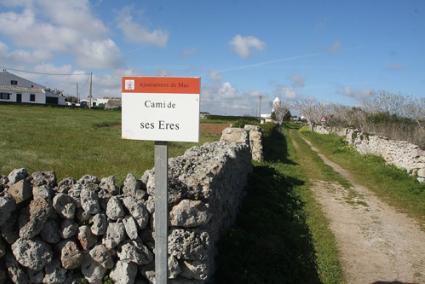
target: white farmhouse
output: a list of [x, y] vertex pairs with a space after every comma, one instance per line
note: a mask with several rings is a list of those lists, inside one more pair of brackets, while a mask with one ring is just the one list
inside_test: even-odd
[[41, 85], [35, 83], [11, 73], [5, 70], [0, 72], [0, 102], [13, 103], [43, 104], [56, 105], [65, 105], [65, 97], [61, 94], [59, 92], [55, 92]]

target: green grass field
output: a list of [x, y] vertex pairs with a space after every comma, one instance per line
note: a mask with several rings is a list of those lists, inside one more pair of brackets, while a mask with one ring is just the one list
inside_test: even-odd
[[[69, 176], [77, 178], [85, 174], [92, 174], [100, 177], [114, 175], [121, 181], [129, 171], [139, 177], [145, 170], [153, 167], [153, 142], [143, 141], [133, 141], [121, 139], [121, 112], [115, 111], [59, 108], [53, 107], [0, 104], [0, 174], [5, 175], [15, 168], [25, 167], [30, 172], [42, 170], [54, 170], [59, 179]], [[170, 143], [169, 152], [170, 157], [182, 154], [184, 150], [196, 144], [188, 143]], [[200, 144], [219, 139], [219, 134], [208, 132], [201, 134]]]
[[405, 171], [390, 165], [386, 164], [382, 158], [371, 155], [361, 155], [341, 138], [335, 135], [322, 135], [305, 130], [300, 132], [319, 149], [323, 153], [330, 159], [339, 164], [351, 173], [356, 182], [365, 186], [376, 193], [380, 197], [388, 203], [418, 220], [423, 229], [425, 229], [425, 185], [416, 181], [415, 177], [409, 176]]

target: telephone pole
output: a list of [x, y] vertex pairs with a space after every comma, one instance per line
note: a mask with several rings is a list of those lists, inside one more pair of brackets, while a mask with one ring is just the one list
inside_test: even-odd
[[262, 95], [259, 95], [259, 103], [258, 112], [258, 116], [261, 120], [261, 109], [262, 99]]
[[78, 81], [76, 84], [76, 91], [77, 103], [80, 103], [79, 90]]
[[89, 92], [89, 107], [91, 110], [92, 106], [92, 72], [90, 72], [90, 77]]

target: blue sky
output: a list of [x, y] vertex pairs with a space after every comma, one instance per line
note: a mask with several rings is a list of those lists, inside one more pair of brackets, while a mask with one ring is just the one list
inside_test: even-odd
[[[202, 110], [218, 113], [235, 114], [255, 114], [258, 95], [264, 96], [264, 109], [268, 108], [272, 99], [278, 95], [284, 102], [309, 95], [323, 101], [353, 105], [377, 91], [386, 90], [404, 95], [425, 97], [425, 1], [193, 1], [96, 1], [0, 0], [0, 65], [17, 69], [51, 73], [69, 73], [94, 72], [94, 96], [119, 96], [119, 78], [126, 74], [147, 75], [202, 76]], [[87, 75], [53, 76], [19, 73], [40, 83], [62, 89], [69, 94], [75, 94], [75, 84], [78, 80], [83, 97], [88, 93]]]

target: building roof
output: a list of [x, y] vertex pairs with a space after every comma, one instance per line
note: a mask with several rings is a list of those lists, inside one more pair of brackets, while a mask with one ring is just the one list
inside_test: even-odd
[[[26, 88], [32, 88], [45, 89], [45, 87], [41, 85], [28, 80], [24, 78], [20, 77], [5, 70], [4, 70], [0, 72], [0, 86], [8, 86]], [[11, 81], [13, 81], [13, 80], [17, 81], [19, 85], [13, 86], [11, 85]]]

